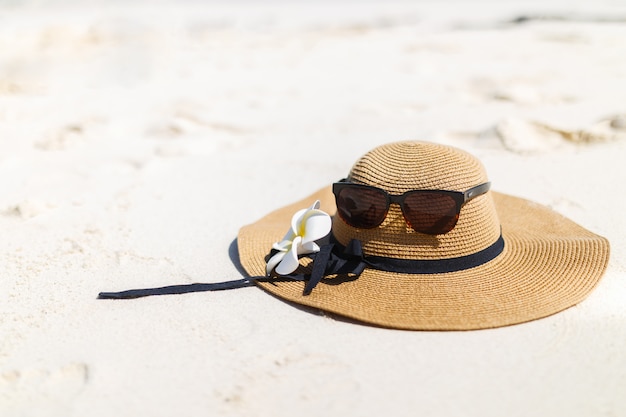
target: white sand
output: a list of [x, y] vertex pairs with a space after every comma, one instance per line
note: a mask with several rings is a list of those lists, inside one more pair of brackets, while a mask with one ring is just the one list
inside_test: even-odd
[[[427, 2], [415, 5], [308, 4], [265, 6], [206, 4], [109, 6], [68, 1], [64, 7], [5, 4], [0, 8], [0, 416], [626, 416], [626, 232], [624, 185], [626, 178], [626, 98], [626, 6], [617, 2], [509, 2]], [[403, 139], [425, 139], [463, 147], [485, 163], [495, 189], [541, 202], [611, 240], [611, 262], [602, 282], [586, 301], [557, 315], [521, 325], [485, 331], [439, 333], [385, 330], [347, 322], [282, 302], [256, 288], [119, 301], [95, 300], [99, 291], [240, 278], [232, 244], [240, 227], [345, 175], [357, 157], [381, 143]], [[515, 24], [507, 23], [521, 15], [546, 18]]]

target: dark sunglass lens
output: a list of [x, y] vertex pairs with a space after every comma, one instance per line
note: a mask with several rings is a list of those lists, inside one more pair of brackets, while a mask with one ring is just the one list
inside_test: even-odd
[[336, 198], [338, 212], [340, 216], [345, 222], [353, 227], [367, 229], [378, 226], [385, 219], [388, 209], [386, 196], [381, 190], [371, 189], [363, 187], [346, 187], [341, 189]]
[[404, 205], [403, 212], [407, 221], [415, 231], [426, 234], [434, 235], [447, 233], [454, 228], [458, 219], [457, 204], [454, 198], [448, 194], [434, 192], [430, 193], [419, 192], [407, 195], [404, 201]]

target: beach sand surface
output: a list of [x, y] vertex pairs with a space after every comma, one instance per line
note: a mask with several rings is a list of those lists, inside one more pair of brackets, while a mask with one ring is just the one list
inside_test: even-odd
[[[626, 174], [626, 8], [625, 2], [508, 2], [323, 3], [81, 2], [0, 2], [0, 416], [569, 416], [626, 416], [626, 232], [624, 185]], [[487, 169], [493, 189], [542, 203], [611, 241], [611, 257], [607, 271], [594, 292], [581, 304], [541, 320], [497, 329], [461, 332], [414, 332], [376, 328], [284, 302], [257, 288], [113, 301], [96, 299], [100, 291], [241, 279], [236, 242], [238, 229], [345, 176], [358, 157], [380, 144], [406, 139], [427, 140], [460, 147], [478, 156]]]

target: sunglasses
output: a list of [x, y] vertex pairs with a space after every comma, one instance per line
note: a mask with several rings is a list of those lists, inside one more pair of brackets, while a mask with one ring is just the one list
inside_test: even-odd
[[489, 181], [469, 189], [465, 192], [442, 190], [416, 190], [408, 191], [400, 195], [393, 195], [377, 187], [347, 182], [347, 178], [340, 181], [333, 184], [333, 192], [335, 196], [338, 213], [342, 220], [350, 226], [361, 229], [370, 229], [379, 226], [386, 217], [391, 203], [398, 204], [408, 225], [417, 232], [432, 235], [444, 234], [449, 232], [456, 226], [462, 206], [474, 198], [487, 193], [490, 188]]

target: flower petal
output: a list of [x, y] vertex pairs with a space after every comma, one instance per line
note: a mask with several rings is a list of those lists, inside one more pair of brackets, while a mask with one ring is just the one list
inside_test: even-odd
[[279, 242], [274, 243], [272, 246], [273, 249], [285, 252], [289, 250], [292, 244], [292, 240], [288, 240], [286, 239]]
[[272, 256], [267, 263], [266, 268], [266, 272], [268, 275], [273, 271], [280, 275], [286, 275], [295, 271], [299, 265], [299, 255], [317, 252], [321, 249], [314, 241], [325, 236], [330, 232], [331, 226], [331, 219], [329, 215], [319, 209], [321, 201], [317, 200], [307, 209], [303, 209], [296, 212], [291, 219], [291, 227], [282, 240], [273, 244], [273, 249], [280, 251]]
[[298, 250], [301, 243], [301, 237], [297, 236], [294, 240], [291, 249], [286, 253], [284, 257], [275, 269], [276, 273], [280, 275], [285, 275], [289, 274], [293, 272], [297, 269], [299, 265], [298, 254]]
[[266, 266], [266, 275], [270, 275], [271, 273], [279, 262], [284, 258], [287, 253], [288, 252], [278, 252], [269, 259]]
[[287, 232], [283, 238], [280, 242], [291, 242], [296, 237], [296, 233], [290, 228]]
[[304, 254], [315, 253], [320, 251], [320, 247], [314, 242], [307, 242], [302, 244], [302, 248], [299, 252], [300, 254]]
[[[301, 209], [294, 214], [291, 221], [291, 228], [290, 233], [294, 233], [293, 234], [294, 237], [298, 235], [300, 230], [303, 218], [306, 213], [309, 209]], [[293, 236], [292, 239], [293, 241]]]
[[331, 231], [332, 223], [330, 216], [326, 213], [320, 210], [313, 210], [307, 213], [307, 218], [305, 219], [305, 223], [303, 239], [303, 243], [311, 242], [319, 239], [327, 235]]

